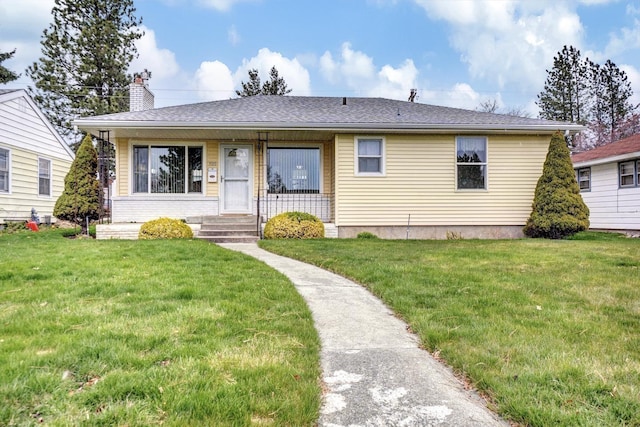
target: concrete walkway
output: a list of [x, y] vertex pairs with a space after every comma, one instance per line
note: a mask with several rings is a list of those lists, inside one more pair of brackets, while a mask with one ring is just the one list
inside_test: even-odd
[[418, 338], [407, 331], [407, 325], [396, 317], [387, 307], [364, 288], [351, 281], [317, 267], [264, 251], [255, 244], [220, 244], [226, 248], [242, 252], [258, 259], [287, 276], [308, 304], [321, 340], [321, 360], [324, 382], [327, 388], [318, 425], [326, 427], [350, 426], [505, 426], [509, 425], [487, 409], [484, 403], [475, 393], [466, 390], [449, 369], [438, 362], [427, 352], [420, 349]]

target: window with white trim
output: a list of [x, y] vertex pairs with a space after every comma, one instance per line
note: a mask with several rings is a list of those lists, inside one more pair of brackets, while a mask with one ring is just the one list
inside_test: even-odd
[[619, 186], [624, 188], [638, 186], [637, 175], [637, 169], [638, 161], [631, 160], [625, 162], [619, 163]]
[[577, 181], [579, 185], [580, 191], [590, 191], [591, 169], [589, 168], [581, 168], [576, 170]]
[[41, 196], [51, 196], [51, 160], [43, 158], [38, 158], [38, 194]]
[[10, 188], [10, 152], [8, 149], [0, 148], [0, 193], [8, 193]]
[[202, 146], [173, 146], [133, 145], [132, 172], [133, 193], [202, 193], [203, 189], [202, 181], [203, 177], [202, 168], [203, 150]]
[[487, 137], [482, 137], [460, 136], [456, 138], [456, 187], [459, 190], [476, 189], [487, 189]]
[[355, 145], [356, 155], [356, 162], [355, 169], [357, 175], [384, 175], [384, 138], [380, 137], [357, 137]]

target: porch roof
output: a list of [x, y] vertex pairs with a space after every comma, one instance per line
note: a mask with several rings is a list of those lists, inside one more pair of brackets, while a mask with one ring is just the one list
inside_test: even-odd
[[285, 134], [303, 133], [306, 139], [330, 139], [333, 134], [343, 132], [395, 132], [414, 133], [437, 132], [455, 132], [548, 133], [560, 130], [574, 132], [582, 130], [582, 126], [570, 123], [490, 113], [380, 98], [303, 97], [291, 96], [254, 96], [250, 97], [166, 107], [141, 111], [120, 113], [75, 119], [74, 124], [83, 130], [96, 134], [101, 130], [110, 130], [116, 136], [130, 136], [153, 137], [159, 130], [165, 139], [175, 132], [182, 137], [191, 132], [193, 137], [211, 137], [213, 130], [217, 138], [239, 138], [256, 139], [255, 131], [265, 131], [280, 133], [275, 139], [288, 139]]

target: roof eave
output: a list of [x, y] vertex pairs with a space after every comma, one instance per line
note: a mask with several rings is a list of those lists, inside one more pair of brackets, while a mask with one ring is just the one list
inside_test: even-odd
[[636, 151], [634, 152], [626, 153], [617, 155], [577, 162], [574, 163], [574, 167], [586, 167], [618, 162], [626, 160], [640, 157], [640, 151]]
[[124, 121], [81, 119], [73, 121], [74, 125], [82, 129], [152, 129], [184, 129], [267, 130], [277, 130], [284, 131], [288, 130], [325, 131], [329, 130], [355, 132], [366, 132], [370, 131], [411, 133], [440, 132], [454, 133], [462, 131], [473, 132], [532, 133], [551, 133], [557, 131], [567, 131], [574, 133], [584, 130], [584, 126], [569, 123], [537, 124], [530, 125], [514, 124], [415, 124], [401, 123], [397, 124], [387, 123], [291, 123], [269, 122], [189, 122], [177, 121], [173, 122], [165, 121]]

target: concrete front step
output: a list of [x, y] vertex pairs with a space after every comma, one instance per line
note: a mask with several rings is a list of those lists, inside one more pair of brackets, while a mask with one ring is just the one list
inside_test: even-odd
[[256, 242], [259, 238], [257, 228], [258, 216], [243, 215], [237, 216], [233, 216], [206, 216], [201, 218], [201, 227], [197, 237], [215, 243], [251, 243]]
[[240, 236], [198, 236], [198, 238], [217, 244], [222, 243], [254, 243], [258, 241], [260, 237], [256, 236], [242, 235]]
[[204, 237], [229, 236], [241, 236], [245, 235], [252, 236], [257, 236], [258, 234], [255, 229], [235, 229], [231, 230], [221, 229], [211, 229], [203, 230], [201, 229], [197, 236]]

